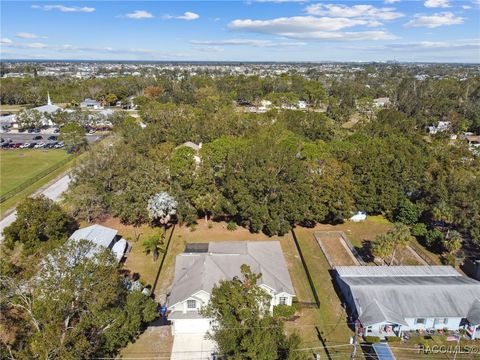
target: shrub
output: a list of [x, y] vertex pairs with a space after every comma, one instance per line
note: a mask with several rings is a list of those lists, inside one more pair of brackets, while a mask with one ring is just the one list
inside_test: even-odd
[[409, 200], [408, 199], [404, 199], [394, 213], [394, 218], [395, 222], [400, 222], [407, 225], [411, 225], [415, 224], [419, 217], [419, 213], [416, 205]]
[[401, 340], [401, 338], [397, 336], [388, 336], [387, 338], [386, 336], [386, 341], [389, 342], [400, 342]]
[[227, 230], [231, 231], [235, 231], [237, 228], [237, 224], [235, 222], [231, 221], [227, 224]]
[[286, 305], [278, 305], [273, 307], [273, 316], [276, 317], [282, 317], [287, 318], [292, 317], [295, 313], [296, 309], [292, 306]]
[[418, 238], [423, 238], [427, 235], [428, 231], [426, 225], [423, 223], [418, 223], [414, 225], [413, 225], [411, 229], [411, 231], [412, 235]]
[[437, 229], [433, 229], [427, 233], [425, 238], [426, 242], [426, 244], [430, 247], [434, 247], [439, 245], [443, 242], [444, 238], [444, 233]]
[[365, 336], [364, 338], [367, 343], [379, 343], [380, 341], [380, 337], [376, 336]]
[[450, 254], [447, 253], [443, 254], [441, 260], [444, 265], [448, 265], [455, 266], [456, 264], [456, 257], [454, 254]]

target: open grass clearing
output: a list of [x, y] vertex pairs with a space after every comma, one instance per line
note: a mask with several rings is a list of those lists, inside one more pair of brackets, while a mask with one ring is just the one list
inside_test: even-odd
[[35, 177], [36, 176], [54, 166], [60, 162], [73, 157], [64, 150], [56, 149], [40, 150], [42, 149], [18, 149], [14, 150], [2, 150], [0, 153], [0, 195], [3, 195]]

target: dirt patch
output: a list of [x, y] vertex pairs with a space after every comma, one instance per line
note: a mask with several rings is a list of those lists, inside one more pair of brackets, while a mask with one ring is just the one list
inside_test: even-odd
[[167, 358], [170, 356], [173, 342], [173, 337], [171, 334], [171, 330], [170, 326], [156, 326], [152, 325], [147, 328], [144, 333], [139, 336], [134, 343], [131, 343], [120, 352], [123, 358], [147, 358], [151, 359], [156, 358]]
[[315, 236], [317, 242], [318, 242], [328, 261], [332, 267], [337, 266], [346, 266], [359, 265], [358, 261], [348, 247], [345, 242], [340, 233], [326, 232], [315, 232], [314, 236]]

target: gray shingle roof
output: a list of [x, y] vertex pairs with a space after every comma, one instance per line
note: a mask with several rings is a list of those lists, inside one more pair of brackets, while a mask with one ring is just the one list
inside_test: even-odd
[[259, 283], [268, 286], [278, 293], [285, 292], [294, 295], [294, 291], [285, 259], [279, 241], [231, 241], [227, 242], [213, 242], [209, 243], [208, 253], [183, 253], [178, 255], [176, 259], [174, 281], [168, 302], [170, 307], [202, 290], [210, 294], [213, 287], [222, 280], [228, 280], [241, 275], [240, 268], [242, 264], [248, 264], [253, 272], [262, 274]]
[[366, 326], [385, 321], [397, 323], [405, 323], [405, 318], [429, 317], [458, 317], [467, 318], [467, 313], [472, 321], [480, 318], [480, 305], [475, 305], [480, 299], [480, 282], [460, 275], [454, 268], [446, 266], [411, 266], [387, 267], [354, 266], [350, 267], [337, 267], [336, 270], [341, 280], [348, 286], [353, 297], [359, 318], [363, 325]]
[[70, 240], [78, 241], [83, 239], [91, 241], [96, 244], [103, 247], [108, 248], [110, 247], [118, 231], [101, 225], [96, 224], [77, 230], [70, 236]]

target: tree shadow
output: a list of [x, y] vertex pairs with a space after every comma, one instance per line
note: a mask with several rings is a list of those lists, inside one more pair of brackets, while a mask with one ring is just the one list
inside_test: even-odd
[[374, 258], [375, 258], [372, 253], [372, 241], [370, 240], [366, 239], [362, 240], [362, 246], [360, 247], [354, 247], [357, 252], [362, 259], [366, 262], [374, 262]]

